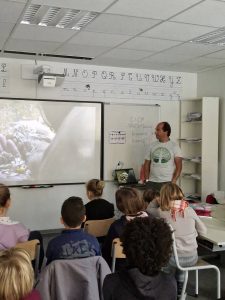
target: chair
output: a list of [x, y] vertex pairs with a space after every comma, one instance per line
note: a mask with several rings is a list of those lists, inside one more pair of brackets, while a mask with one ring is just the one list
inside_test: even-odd
[[35, 239], [35, 240], [26, 241], [26, 242], [17, 243], [15, 247], [16, 248], [18, 248], [26, 250], [30, 256], [31, 261], [35, 261], [34, 270], [35, 278], [37, 278], [39, 270], [39, 266], [40, 250], [40, 244], [39, 240]]
[[85, 222], [84, 226], [84, 230], [88, 233], [96, 237], [102, 237], [107, 235], [110, 226], [115, 220], [114, 216], [113, 218], [106, 219], [100, 220], [89, 220]]
[[112, 245], [112, 269], [111, 267], [112, 272], [115, 272], [115, 267], [117, 257], [118, 258], [126, 258], [125, 254], [123, 252], [123, 246], [122, 248], [121, 242], [119, 238], [117, 238], [113, 240]]
[[177, 252], [175, 236], [172, 226], [170, 226], [172, 231], [173, 245], [173, 252], [176, 264], [176, 267], [180, 270], [184, 272], [185, 278], [181, 293], [180, 300], [184, 300], [186, 297], [186, 288], [188, 280], [188, 271], [195, 271], [195, 297], [199, 296], [198, 295], [199, 290], [198, 285], [198, 271], [200, 270], [213, 269], [216, 271], [217, 275], [217, 299], [221, 299], [221, 280], [220, 271], [218, 267], [214, 265], [210, 264], [205, 261], [201, 259], [198, 259], [198, 261], [195, 266], [189, 267], [183, 267], [179, 264], [179, 260]]

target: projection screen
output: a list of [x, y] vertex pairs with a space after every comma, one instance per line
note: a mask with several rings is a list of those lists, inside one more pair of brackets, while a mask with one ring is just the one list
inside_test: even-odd
[[91, 103], [51, 100], [8, 99], [0, 98], [0, 182], [11, 186], [41, 184], [64, 184], [85, 182], [92, 178], [100, 178], [101, 168], [101, 135], [102, 103]]

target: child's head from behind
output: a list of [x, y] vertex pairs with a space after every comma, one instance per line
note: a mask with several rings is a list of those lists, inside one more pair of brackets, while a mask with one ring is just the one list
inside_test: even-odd
[[0, 300], [19, 300], [23, 298], [31, 292], [33, 288], [34, 278], [34, 274], [29, 255], [25, 250], [16, 248], [10, 248], [12, 249], [4, 250], [0, 251]]
[[142, 198], [140, 197], [138, 192], [136, 189], [129, 187], [125, 187], [118, 189], [115, 196], [116, 198], [116, 203], [117, 207], [123, 214], [128, 215], [134, 215], [143, 210], [145, 206], [144, 207], [144, 202]]
[[6, 186], [2, 184], [0, 184], [0, 207], [4, 207], [5, 208], [10, 199], [10, 192], [7, 186]]
[[177, 184], [173, 183], [168, 183], [162, 186], [160, 193], [160, 208], [165, 211], [170, 209], [173, 201], [178, 200], [182, 200], [184, 197], [184, 195], [181, 189]]
[[147, 205], [154, 200], [159, 198], [160, 197], [160, 193], [156, 190], [152, 189], [146, 189], [143, 194], [143, 199], [144, 201]]
[[85, 207], [81, 198], [79, 197], [72, 196], [65, 200], [62, 206], [61, 211], [62, 221], [65, 226], [71, 228], [75, 228], [81, 226], [82, 222], [86, 221], [85, 220]]
[[169, 226], [164, 219], [160, 219], [151, 217], [147, 217], [143, 218], [136, 218], [129, 222], [128, 222], [120, 239], [121, 239], [123, 247], [123, 251], [127, 258], [130, 267], [134, 267], [138, 268], [141, 273], [148, 276], [154, 276], [158, 274], [163, 266], [166, 266], [168, 262], [171, 255], [172, 249], [172, 234]]
[[104, 181], [96, 179], [93, 179], [89, 181], [88, 182], [86, 185], [87, 195], [90, 200], [94, 198], [102, 196], [103, 190], [104, 189], [105, 185]]

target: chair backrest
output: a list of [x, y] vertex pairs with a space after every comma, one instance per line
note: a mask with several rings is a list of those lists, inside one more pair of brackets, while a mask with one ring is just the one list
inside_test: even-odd
[[106, 219], [100, 220], [89, 220], [85, 222], [84, 226], [84, 230], [88, 233], [96, 237], [102, 237], [107, 235], [110, 226], [115, 220], [114, 216], [113, 218]]
[[176, 264], [177, 268], [183, 271], [184, 271], [187, 269], [185, 268], [180, 265], [177, 251], [176, 242], [174, 231], [174, 230], [171, 224], [169, 224], [170, 227], [172, 232], [173, 246], [172, 244], [174, 257]]
[[179, 261], [177, 250], [176, 245], [176, 241], [175, 237], [174, 230], [171, 224], [169, 224], [169, 225], [171, 229], [172, 235], [173, 245], [172, 243], [173, 253], [178, 270], [179, 269], [183, 270], [184, 269], [180, 266]]
[[40, 246], [40, 244], [39, 240], [32, 240], [30, 241], [19, 243], [16, 244], [15, 248], [18, 248], [26, 250], [29, 254], [30, 256], [30, 260], [32, 260], [36, 259], [37, 253], [37, 248], [39, 244]]
[[35, 264], [34, 268], [35, 278], [37, 278], [38, 272], [39, 263], [40, 251], [40, 244], [39, 240], [36, 239], [28, 241], [19, 243], [16, 244], [15, 248], [18, 248], [23, 249], [27, 251], [30, 257], [31, 261], [35, 260]]
[[123, 249], [122, 244], [119, 238], [115, 238], [112, 243], [112, 255], [116, 258], [126, 258], [125, 254], [123, 253]]
[[115, 270], [115, 266], [116, 260], [118, 258], [122, 259], [121, 258], [125, 259], [126, 257], [124, 253], [123, 254], [123, 249], [122, 244], [119, 238], [117, 238], [113, 240], [112, 245], [112, 249], [111, 253], [112, 259], [112, 272], [116, 271]]

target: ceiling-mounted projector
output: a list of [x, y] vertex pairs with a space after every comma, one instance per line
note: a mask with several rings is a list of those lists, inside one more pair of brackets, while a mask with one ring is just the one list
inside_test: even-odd
[[61, 85], [63, 83], [65, 76], [65, 74], [51, 73], [42, 73], [38, 75], [38, 83], [42, 85], [44, 87], [53, 87]]
[[61, 85], [63, 83], [65, 76], [65, 74], [63, 73], [52, 73], [50, 70], [50, 66], [45, 65], [41, 65], [34, 68], [33, 73], [38, 75], [38, 84], [42, 85], [44, 87], [53, 87]]

